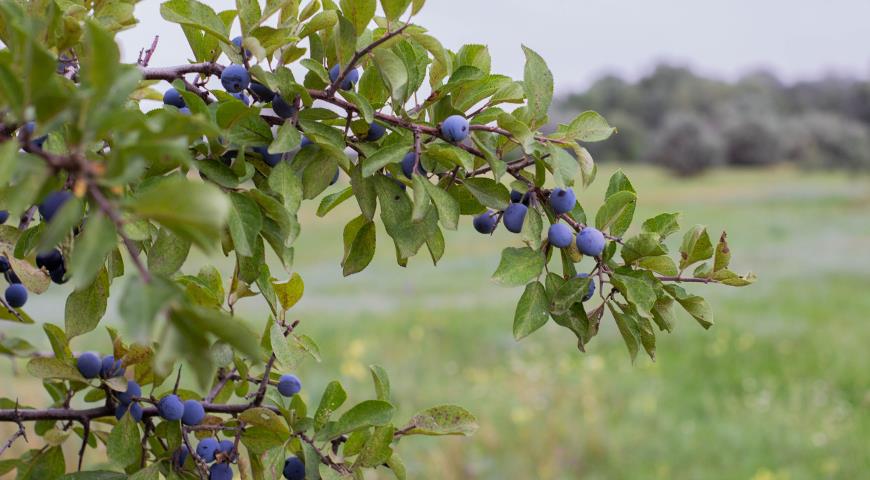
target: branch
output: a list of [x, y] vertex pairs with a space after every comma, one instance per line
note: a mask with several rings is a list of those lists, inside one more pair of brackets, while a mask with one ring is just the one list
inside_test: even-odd
[[155, 35], [155, 36], [149, 49], [144, 52], [144, 59], [143, 56], [143, 51], [140, 50], [139, 57], [137, 63], [143, 67], [147, 67], [155, 50], [156, 50], [159, 39], [159, 35]]
[[122, 239], [142, 278], [145, 283], [150, 283], [151, 279], [150, 273], [139, 256], [138, 249], [133, 241], [123, 230], [124, 225], [124, 221], [119, 212], [114, 208], [95, 183], [89, 182], [88, 187], [88, 191], [97, 204], [99, 208], [114, 224], [118, 234]]
[[[21, 421], [17, 421], [18, 426], [18, 430], [8, 439], [0, 449], [0, 456], [9, 448], [13, 445], [13, 444], [19, 437], [24, 438], [27, 442], [26, 431], [24, 426]], [[16, 410], [17, 412], [17, 405]]]
[[702, 283], [706, 284], [711, 283], [718, 283], [720, 281], [709, 278], [688, 277], [676, 276], [656, 276], [657, 279], [663, 282], [691, 283]]
[[[39, 410], [35, 409], [0, 409], [0, 422], [26, 422], [44, 420], [54, 420], [58, 421], [69, 420], [84, 423], [94, 419], [105, 417], [114, 416], [114, 408], [108, 404], [103, 406], [88, 409], [52, 408]], [[236, 415], [250, 408], [250, 404], [219, 404], [202, 402], [203, 407], [206, 412], [222, 414]], [[157, 407], [143, 407], [143, 418], [159, 417]], [[263, 406], [279, 413], [277, 407]]]
[[338, 77], [328, 87], [325, 92], [328, 97], [332, 97], [342, 83], [363, 57], [385, 42], [402, 33], [410, 24], [406, 24], [392, 32], [388, 32], [382, 37], [361, 50], [355, 53], [346, 67], [340, 71]]
[[154, 67], [138, 66], [145, 80], [165, 80], [170, 82], [178, 78], [182, 78], [186, 74], [195, 73], [208, 76], [211, 75], [220, 76], [224, 68], [222, 65], [212, 62], [203, 62], [169, 67]]

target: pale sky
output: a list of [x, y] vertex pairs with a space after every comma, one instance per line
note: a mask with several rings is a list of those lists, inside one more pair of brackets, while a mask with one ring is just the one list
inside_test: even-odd
[[[488, 45], [493, 57], [493, 71], [521, 78], [524, 62], [520, 44], [526, 44], [545, 58], [554, 74], [558, 93], [585, 86], [603, 73], [617, 72], [634, 78], [646, 72], [660, 59], [691, 66], [703, 73], [725, 78], [733, 78], [759, 67], [771, 69], [787, 80], [818, 77], [830, 73], [866, 76], [870, 71], [870, 0], [728, 0], [715, 2], [699, 0], [491, 0], [430, 0], [413, 22], [425, 27], [447, 47], [456, 50], [464, 43], [482, 43]], [[145, 0], [137, 6], [138, 26], [120, 35], [126, 61], [135, 61], [139, 48], [148, 45], [155, 32], [161, 35], [160, 45], [151, 65], [182, 64], [191, 55], [180, 29], [159, 17], [159, 0]], [[233, 0], [205, 1], [218, 11], [231, 8]]]

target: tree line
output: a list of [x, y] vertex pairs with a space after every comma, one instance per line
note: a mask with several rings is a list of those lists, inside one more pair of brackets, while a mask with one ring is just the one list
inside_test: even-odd
[[870, 169], [870, 80], [830, 76], [818, 79], [786, 83], [773, 74], [765, 71], [754, 72], [732, 82], [704, 77], [687, 68], [663, 64], [658, 66], [649, 74], [633, 82], [613, 75], [603, 76], [585, 91], [563, 96], [557, 103], [558, 109], [555, 119], [586, 109], [608, 112], [608, 119], [619, 131], [609, 141], [587, 146], [598, 161], [643, 162], [660, 165], [680, 175], [694, 175], [716, 166], [758, 167], [786, 162], [806, 168], [837, 168], [852, 171]]

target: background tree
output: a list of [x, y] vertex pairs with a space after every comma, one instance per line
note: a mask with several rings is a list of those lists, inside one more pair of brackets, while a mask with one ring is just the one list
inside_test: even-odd
[[[477, 429], [475, 418], [461, 406], [445, 405], [424, 409], [409, 419], [395, 419], [386, 369], [371, 367], [375, 396], [342, 410], [348, 395], [337, 381], [329, 384], [314, 410], [297, 395], [305, 383], [291, 374], [302, 360], [320, 358], [316, 344], [288, 314], [304, 293], [303, 279], [293, 271], [293, 242], [301, 231], [297, 215], [301, 202], [319, 198], [319, 216], [354, 198], [361, 214], [344, 227], [343, 274], [358, 273], [370, 263], [377, 244], [376, 223], [382, 224], [395, 249], [397, 262], [404, 266], [425, 246], [434, 264], [444, 253], [443, 229], [457, 229], [464, 214], [480, 233], [491, 234], [503, 222], [523, 246], [506, 248], [492, 278], [505, 286], [526, 286], [516, 308], [513, 336], [521, 340], [551, 319], [572, 332], [583, 352], [609, 310], [633, 359], [641, 349], [655, 356], [655, 329], [671, 331], [677, 304], [708, 329], [713, 315], [704, 298], [687, 292], [679, 283], [750, 284], [754, 278], [731, 273], [725, 234], [715, 246], [703, 225], [687, 230], [675, 261], [662, 241], [679, 230], [677, 213], [665, 213], [644, 221], [639, 233], [623, 238], [633, 219], [637, 194], [624, 173], [612, 175], [603, 203], [589, 219], [572, 190], [576, 178], [586, 187], [596, 178], [591, 156], [579, 143], [608, 139], [614, 130], [598, 113], [586, 111], [548, 135], [541, 134], [553, 95], [553, 79], [543, 59], [525, 46], [526, 66], [522, 82], [493, 73], [487, 48], [471, 44], [451, 52], [411, 20], [423, 1], [382, 0], [380, 16], [373, 0], [312, 3], [238, 1], [236, 10], [218, 12], [195, 0], [170, 0], [160, 6], [163, 18], [183, 28], [195, 60], [180, 66], [150, 66], [159, 39], [143, 50], [136, 65], [122, 64], [113, 33], [135, 24], [130, 3], [108, 1], [94, 6], [54, 1], [26, 2], [0, 1], [0, 90], [3, 140], [0, 150], [0, 198], [14, 224], [0, 227], [0, 264], [10, 284], [2, 301], [2, 319], [27, 324], [36, 323], [21, 307], [56, 282], [74, 286], [66, 302], [64, 327], [42, 323], [51, 351], [29, 359], [27, 372], [43, 380], [51, 406], [37, 409], [18, 398], [0, 398], [0, 420], [20, 427], [0, 448], [41, 436], [43, 441], [21, 457], [1, 461], [0, 472], [16, 470], [18, 478], [232, 478], [236, 469], [253, 478], [362, 477], [364, 469], [387, 468], [399, 479], [406, 475], [397, 447], [407, 436], [469, 434]], [[74, 352], [75, 338], [98, 327], [112, 292], [120, 293], [119, 314], [149, 342], [130, 342], [108, 326], [110, 343], [103, 352]], [[78, 469], [90, 449], [105, 444], [110, 468], [65, 476], [64, 442], [79, 439]], [[192, 248], [234, 259], [232, 273], [205, 266], [194, 275], [182, 272]], [[249, 298], [261, 300], [269, 311], [255, 332], [236, 316], [236, 307]], [[165, 107], [143, 113], [139, 101], [162, 98]], [[180, 361], [193, 370], [195, 385], [181, 382]], [[321, 197], [329, 186], [345, 176], [351, 184]], [[173, 83], [162, 95], [151, 88], [160, 81]], [[286, 66], [297, 63], [306, 70], [301, 79]], [[271, 271], [266, 257], [279, 259], [282, 271]], [[243, 35], [232, 39], [228, 31], [237, 21]], [[4, 349], [16, 354], [14, 339], [5, 339]]]

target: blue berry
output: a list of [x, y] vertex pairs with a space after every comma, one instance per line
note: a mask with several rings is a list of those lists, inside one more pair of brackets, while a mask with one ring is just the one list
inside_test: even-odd
[[179, 92], [174, 88], [169, 88], [164, 92], [163, 99], [163, 103], [165, 104], [174, 106], [180, 109], [186, 106], [183, 98]]
[[243, 92], [239, 92], [237, 93], [231, 93], [232, 96], [240, 101], [246, 105], [249, 105], [250, 101], [246, 94]]
[[520, 203], [511, 203], [504, 212], [502, 220], [507, 230], [513, 233], [521, 233], [522, 228], [527, 211], [528, 210], [526, 206]]
[[77, 367], [82, 376], [89, 379], [95, 378], [99, 376], [101, 368], [101, 360], [99, 356], [92, 352], [85, 352], [80, 355], [77, 360]]
[[104, 378], [111, 378], [121, 376], [124, 374], [124, 369], [122, 365], [122, 362], [119, 358], [117, 361], [113, 355], [108, 355], [102, 358], [101, 365], [100, 376]]
[[128, 380], [127, 386], [127, 390], [124, 392], [120, 392], [116, 393], [116, 397], [119, 402], [123, 404], [128, 404], [132, 402], [135, 397], [141, 397], [142, 392], [140, 385], [136, 381], [132, 380]]
[[386, 128], [382, 125], [377, 122], [370, 124], [365, 140], [370, 141], [376, 141], [383, 137], [386, 132]]
[[285, 461], [282, 474], [286, 480], [305, 480], [305, 467], [303, 462], [297, 456], [290, 456]]
[[[358, 81], [359, 79], [359, 70], [355, 68], [347, 74], [344, 79], [340, 87], [343, 90], [351, 90]], [[334, 82], [339, 77], [340, 73], [340, 65], [336, 65], [331, 68], [329, 72], [329, 76], [330, 80]]]
[[224, 69], [221, 75], [221, 82], [225, 90], [230, 93], [237, 93], [247, 88], [250, 83], [250, 75], [243, 65], [235, 64], [231, 64]]
[[14, 308], [20, 308], [26, 304], [28, 296], [27, 290], [21, 283], [17, 283], [8, 286], [5, 292], [5, 298], [7, 303]]
[[50, 221], [66, 202], [70, 200], [73, 196], [72, 192], [65, 190], [50, 193], [39, 206], [38, 209], [41, 215], [45, 221]]
[[[416, 154], [412, 151], [405, 155], [401, 163], [401, 168], [404, 174], [408, 179], [412, 178], [413, 171], [416, 160]], [[418, 173], [425, 175], [427, 174], [426, 170], [423, 168], [422, 164], [418, 164]]]
[[39, 136], [41, 137], [32, 138], [34, 132], [36, 128], [34, 122], [28, 122], [19, 130], [18, 137], [19, 141], [23, 141], [25, 136], [30, 137], [29, 143], [34, 146], [38, 149], [42, 149], [44, 143], [47, 139], [47, 135]]
[[469, 121], [460, 115], [452, 115], [443, 122], [440, 129], [443, 136], [447, 141], [454, 143], [460, 142], [469, 136]]
[[172, 421], [181, 420], [184, 413], [184, 405], [178, 396], [173, 394], [169, 394], [160, 399], [157, 406], [159, 415], [166, 420]]
[[9, 214], [8, 210], [0, 210], [0, 224], [1, 224], [5, 223], [8, 219], [9, 218]]
[[209, 480], [233, 480], [233, 473], [230, 465], [226, 463], [216, 463], [210, 467], [209, 474]]
[[227, 456], [231, 456], [235, 448], [235, 445], [233, 440], [226, 439], [219, 442], [219, 445], [217, 451], [226, 454]]
[[561, 189], [563, 188], [556, 188], [550, 193], [549, 202], [553, 210], [557, 215], [569, 212], [573, 209], [576, 203], [576, 198], [575, 194], [571, 188]]
[[586, 227], [578, 233], [576, 241], [578, 249], [582, 254], [595, 257], [600, 256], [605, 248], [606, 240], [602, 232], [592, 227]]
[[138, 422], [141, 421], [143, 414], [143, 410], [141, 406], [138, 402], [135, 402], [131, 404], [118, 404], [116, 408], [115, 413], [116, 419], [120, 420], [124, 415], [125, 413], [129, 412], [134, 421]]
[[255, 99], [260, 102], [271, 102], [275, 96], [274, 92], [264, 85], [256, 81], [252, 81], [249, 86], [249, 90], [250, 89]]
[[177, 468], [182, 468], [189, 454], [189, 448], [185, 445], [181, 445], [173, 454], [172, 459], [173, 465]]
[[183, 407], [182, 423], [189, 426], [195, 426], [200, 424], [203, 420], [205, 416], [205, 410], [201, 403], [201, 402], [191, 399], [184, 402]]
[[[582, 299], [583, 302], [587, 301], [593, 297], [595, 290], [595, 285], [594, 281], [590, 281], [588, 287], [587, 292]], [[589, 274], [584, 272], [585, 273], [580, 273], [575, 277], [581, 278], [585, 278], [589, 277]]]
[[212, 437], [208, 437], [200, 441], [197, 446], [196, 449], [197, 456], [201, 458], [206, 462], [210, 462], [214, 461], [215, 453], [217, 453], [219, 446], [218, 440]]
[[296, 108], [292, 104], [285, 101], [281, 95], [275, 94], [271, 101], [273, 110], [275, 114], [284, 119], [288, 119], [293, 117], [296, 112]]
[[473, 225], [476, 231], [483, 234], [491, 234], [495, 229], [497, 225], [497, 220], [492, 210], [487, 210], [487, 211], [474, 217], [473, 221]]
[[570, 227], [561, 223], [556, 223], [551, 225], [548, 231], [548, 240], [550, 244], [558, 248], [567, 248], [572, 242], [574, 240], [572, 231]]
[[61, 252], [57, 249], [53, 249], [48, 251], [37, 254], [36, 259], [36, 265], [40, 268], [44, 267], [48, 270], [52, 270], [57, 268], [63, 266], [63, 257]]
[[268, 152], [268, 148], [263, 146], [254, 147], [254, 151], [262, 156], [265, 163], [269, 165], [270, 167], [274, 167], [280, 163], [283, 158], [283, 154], [281, 153], [272, 154]]
[[280, 394], [286, 397], [290, 397], [298, 393], [301, 389], [301, 382], [295, 375], [286, 374], [281, 376], [277, 385], [277, 388]]
[[[237, 48], [241, 53], [243, 38], [240, 36], [234, 37], [231, 41]], [[252, 52], [250, 50], [246, 49], [244, 51], [244, 57], [249, 60], [252, 56]]]

